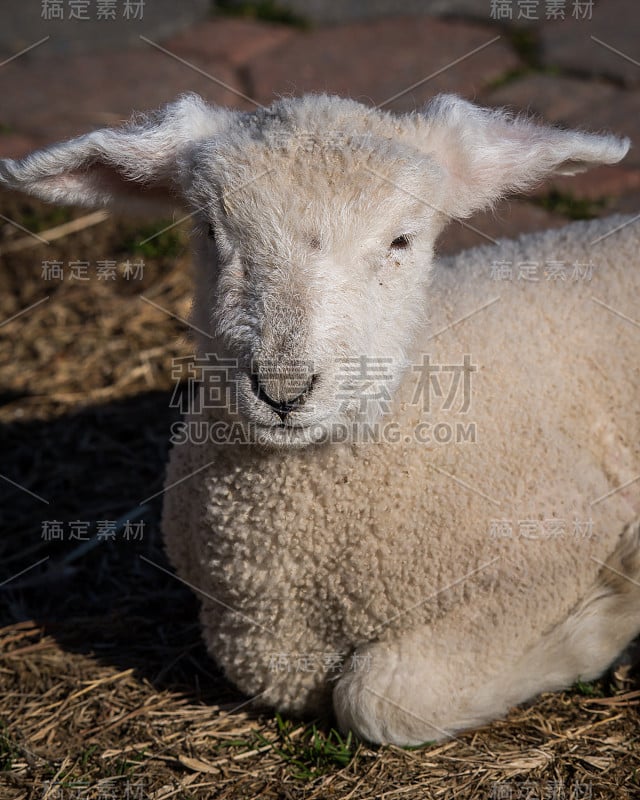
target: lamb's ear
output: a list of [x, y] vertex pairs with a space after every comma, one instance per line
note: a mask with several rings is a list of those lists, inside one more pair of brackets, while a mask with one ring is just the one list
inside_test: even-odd
[[441, 201], [443, 211], [454, 217], [464, 217], [490, 204], [505, 193], [528, 190], [550, 175], [572, 175], [601, 164], [613, 164], [622, 159], [629, 150], [630, 141], [610, 135], [596, 135], [538, 125], [528, 119], [511, 115], [503, 110], [491, 110], [478, 107], [453, 95], [442, 95], [435, 98], [414, 121], [417, 122], [418, 148], [430, 153], [445, 170], [444, 194]]
[[33, 153], [20, 160], [0, 160], [0, 185], [28, 193], [50, 202], [88, 206], [112, 206], [139, 212], [159, 212], [180, 205], [180, 172], [181, 160], [196, 141], [213, 135], [229, 124], [234, 112], [209, 106], [197, 95], [189, 94], [150, 114], [137, 116], [121, 127], [101, 129]]

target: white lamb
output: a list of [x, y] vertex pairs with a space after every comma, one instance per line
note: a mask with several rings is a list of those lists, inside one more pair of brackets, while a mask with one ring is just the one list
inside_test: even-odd
[[199, 404], [176, 429], [166, 485], [163, 526], [167, 549], [180, 576], [199, 591], [206, 646], [230, 679], [259, 702], [298, 714], [334, 708], [340, 727], [373, 742], [416, 744], [482, 724], [538, 693], [599, 676], [640, 630], [640, 453], [638, 336], [640, 226], [622, 218], [575, 224], [433, 262], [433, 244], [449, 218], [465, 218], [509, 191], [526, 189], [550, 174], [566, 174], [621, 160], [630, 145], [616, 137], [550, 129], [448, 96], [436, 98], [423, 112], [400, 117], [335, 97], [317, 96], [282, 100], [267, 109], [245, 114], [208, 106], [193, 95], [119, 129], [102, 130], [0, 166], [2, 183], [57, 202], [156, 208], [180, 201], [195, 217], [196, 285], [193, 321], [205, 381]]

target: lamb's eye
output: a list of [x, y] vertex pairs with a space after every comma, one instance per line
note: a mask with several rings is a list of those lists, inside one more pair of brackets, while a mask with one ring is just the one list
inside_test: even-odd
[[405, 234], [396, 238], [391, 242], [390, 249], [395, 250], [402, 250], [407, 249], [410, 245], [410, 235]]
[[212, 223], [209, 223], [208, 226], [207, 230], [207, 234], [210, 239], [214, 239], [215, 237], [215, 232], [214, 227]]

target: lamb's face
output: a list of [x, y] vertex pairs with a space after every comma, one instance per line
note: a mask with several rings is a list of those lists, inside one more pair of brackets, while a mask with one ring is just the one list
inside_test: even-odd
[[389, 407], [417, 326], [423, 319], [433, 241], [439, 227], [437, 170], [431, 160], [397, 144], [363, 137], [321, 139], [312, 135], [290, 135], [280, 132], [279, 136], [203, 145], [194, 160], [190, 196], [194, 207], [202, 209], [195, 234], [199, 256], [195, 324], [214, 338], [200, 337], [200, 354], [212, 353], [229, 360], [224, 371], [239, 417], [253, 425], [260, 441], [272, 444], [301, 445], [358, 431], [357, 421], [372, 421]]

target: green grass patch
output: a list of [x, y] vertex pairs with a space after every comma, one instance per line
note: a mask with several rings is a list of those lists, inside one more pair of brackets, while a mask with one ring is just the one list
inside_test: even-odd
[[20, 209], [20, 214], [13, 218], [15, 222], [32, 232], [38, 233], [63, 224], [70, 221], [74, 215], [74, 209], [67, 206], [54, 206], [48, 207], [38, 210], [25, 205]]
[[303, 733], [299, 733], [300, 727], [289, 720], [285, 720], [277, 713], [276, 720], [278, 739], [273, 749], [288, 765], [292, 777], [304, 781], [309, 781], [336, 769], [342, 769], [350, 764], [357, 749], [350, 733], [345, 739], [332, 727], [327, 734], [318, 728], [314, 723], [304, 728]]
[[536, 32], [532, 29], [528, 28], [514, 28], [507, 30], [506, 34], [514, 50], [521, 60], [530, 68], [538, 68], [540, 65], [540, 42]]
[[520, 66], [506, 71], [488, 82], [486, 86], [487, 90], [495, 90], [513, 84], [520, 80], [535, 74], [553, 77], [561, 76], [562, 72], [555, 66], [545, 67]]
[[168, 221], [158, 221], [158, 223], [143, 226], [128, 234], [122, 243], [122, 250], [128, 253], [142, 256], [147, 259], [173, 258], [184, 252], [187, 245], [187, 233], [174, 227], [165, 231], [172, 223]]
[[578, 693], [585, 697], [604, 697], [605, 694], [601, 686], [598, 682], [590, 682], [578, 681], [572, 687], [573, 691]]
[[14, 760], [18, 753], [7, 733], [5, 726], [0, 724], [0, 771], [8, 771], [12, 769]]
[[92, 745], [80, 755], [79, 765], [82, 767], [86, 767], [89, 762], [92, 758], [98, 749], [98, 745]]
[[257, 0], [253, 2], [241, 0], [215, 0], [214, 5], [214, 11], [230, 16], [240, 17], [287, 25], [301, 29], [307, 29], [311, 26], [308, 19], [283, 6], [275, 0]]
[[258, 734], [260, 746], [271, 745], [271, 749], [286, 763], [293, 778], [306, 782], [314, 780], [320, 776], [349, 765], [356, 755], [357, 747], [351, 734], [344, 738], [333, 728], [326, 732], [318, 728], [316, 724], [300, 725], [284, 719], [278, 713], [276, 716], [277, 738], [275, 742], [269, 742], [263, 735]]
[[487, 90], [495, 90], [511, 84], [533, 72], [532, 68], [526, 67], [517, 67], [506, 71], [500, 75], [488, 82], [487, 86]]
[[552, 188], [547, 194], [538, 198], [533, 198], [532, 201], [549, 212], [557, 213], [571, 220], [589, 220], [598, 216], [607, 206], [608, 202], [606, 198], [590, 199], [576, 197], [570, 193], [560, 191]]

